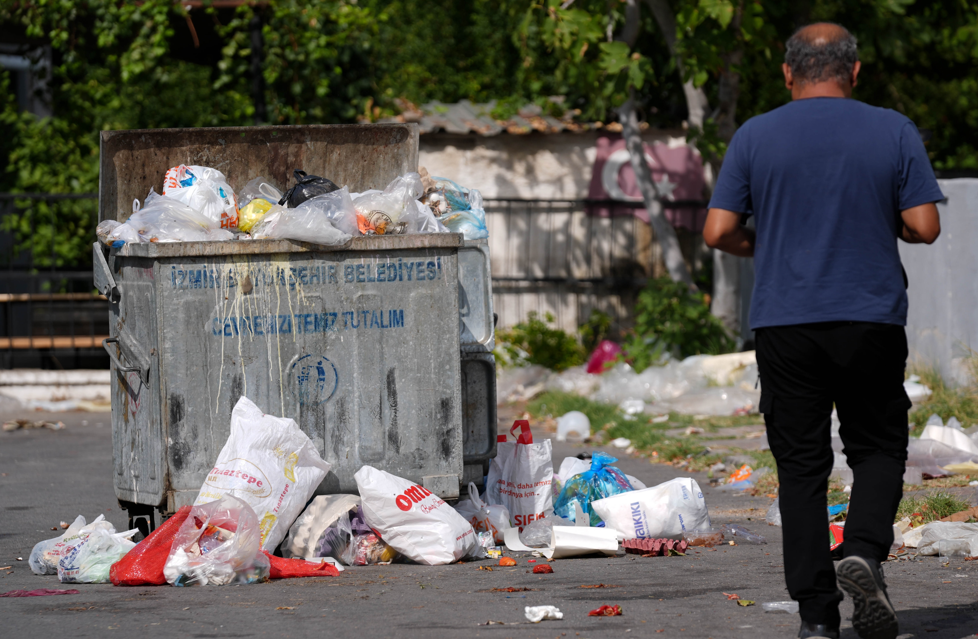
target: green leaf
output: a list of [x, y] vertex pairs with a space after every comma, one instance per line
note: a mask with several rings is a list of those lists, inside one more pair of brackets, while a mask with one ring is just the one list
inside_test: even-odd
[[629, 57], [630, 51], [628, 45], [622, 42], [601, 42], [599, 46], [601, 53], [599, 64], [608, 74], [616, 74], [629, 65]]

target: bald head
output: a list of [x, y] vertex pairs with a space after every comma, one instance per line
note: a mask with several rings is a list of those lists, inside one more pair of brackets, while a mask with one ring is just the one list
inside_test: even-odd
[[831, 23], [817, 23], [800, 28], [786, 43], [785, 63], [789, 66], [795, 82], [799, 84], [812, 84], [821, 82], [832, 81], [847, 85], [851, 82], [854, 66], [858, 59], [857, 44], [856, 39], [842, 26]]

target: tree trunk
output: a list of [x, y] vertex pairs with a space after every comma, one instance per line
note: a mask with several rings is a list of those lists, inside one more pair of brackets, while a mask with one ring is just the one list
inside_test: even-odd
[[661, 248], [665, 264], [670, 277], [675, 281], [693, 285], [691, 274], [684, 260], [675, 230], [665, 217], [645, 154], [644, 146], [641, 137], [633, 94], [618, 110], [619, 119], [623, 127], [623, 135], [630, 157], [630, 161], [647, 210], [654, 233]]
[[[651, 10], [669, 50], [670, 54], [674, 57], [681, 80], [684, 74], [684, 64], [676, 49], [677, 38], [675, 17], [671, 8], [666, 0], [645, 0]], [[702, 88], [697, 88], [691, 79], [683, 81], [683, 89], [688, 111], [687, 121], [690, 128], [701, 130], [709, 107], [708, 100]]]

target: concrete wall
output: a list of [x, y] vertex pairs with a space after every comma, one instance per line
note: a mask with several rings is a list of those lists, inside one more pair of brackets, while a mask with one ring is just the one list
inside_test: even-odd
[[[513, 135], [506, 134], [490, 137], [471, 135], [427, 134], [420, 136], [419, 164], [427, 168], [432, 175], [447, 177], [466, 187], [479, 189], [485, 198], [512, 198], [550, 200], [586, 198], [596, 155], [595, 144], [600, 131], [576, 133]], [[674, 146], [686, 144], [683, 132], [658, 130], [642, 134], [647, 144], [658, 142]]]
[[907, 330], [911, 363], [936, 368], [949, 383], [965, 384], [972, 380], [967, 360], [978, 348], [978, 227], [978, 178], [940, 180], [940, 186], [947, 199], [938, 205], [942, 227], [942, 234], [933, 245], [910, 245], [900, 241], [900, 255], [909, 279], [909, 309]]

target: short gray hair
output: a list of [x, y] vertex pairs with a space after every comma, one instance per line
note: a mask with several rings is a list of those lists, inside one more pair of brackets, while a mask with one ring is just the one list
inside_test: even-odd
[[828, 39], [822, 38], [811, 39], [807, 33], [802, 33], [804, 27], [795, 32], [786, 43], [785, 62], [791, 69], [794, 79], [801, 84], [835, 80], [841, 83], [847, 83], [851, 77], [853, 65], [858, 61], [857, 39], [847, 30], [839, 25], [834, 25], [841, 30], [840, 37]]

